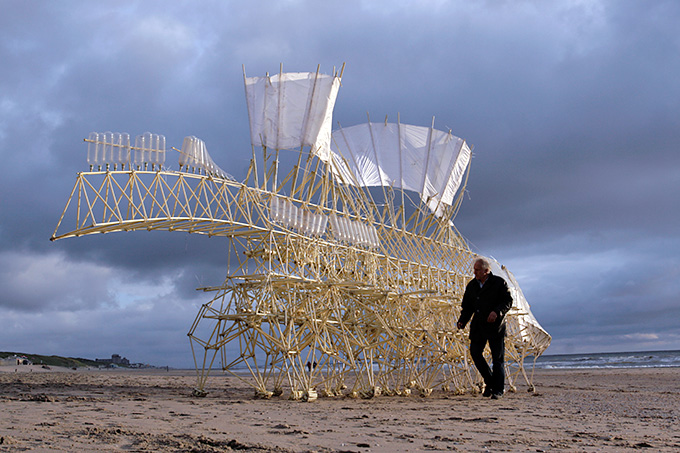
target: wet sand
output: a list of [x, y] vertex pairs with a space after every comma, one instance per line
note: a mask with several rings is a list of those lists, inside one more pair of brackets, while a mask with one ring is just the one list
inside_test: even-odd
[[536, 393], [529, 393], [525, 385], [495, 401], [477, 394], [455, 395], [437, 390], [429, 397], [383, 396], [369, 400], [342, 397], [320, 398], [313, 402], [290, 401], [284, 397], [262, 400], [253, 398], [253, 390], [239, 380], [215, 371], [208, 380], [206, 398], [192, 397], [195, 371], [159, 370], [74, 370], [11, 366], [0, 369], [0, 451], [174, 451], [213, 452], [239, 450], [254, 451], [536, 451], [680, 451], [680, 368], [569, 371], [537, 370], [534, 379]]

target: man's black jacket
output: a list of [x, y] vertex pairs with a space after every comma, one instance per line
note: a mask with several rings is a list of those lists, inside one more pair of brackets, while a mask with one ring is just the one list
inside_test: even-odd
[[[501, 277], [489, 273], [484, 285], [480, 288], [478, 279], [473, 279], [468, 283], [462, 301], [462, 311], [458, 321], [465, 325], [472, 318], [469, 337], [471, 341], [481, 341], [505, 335], [505, 315], [510, 310], [513, 300], [505, 280]], [[495, 323], [488, 323], [487, 319], [491, 311], [496, 311], [497, 317]]]

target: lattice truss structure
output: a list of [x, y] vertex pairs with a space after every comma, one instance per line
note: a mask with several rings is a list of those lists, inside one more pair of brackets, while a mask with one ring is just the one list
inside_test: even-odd
[[[464, 140], [432, 128], [386, 123], [369, 123], [331, 132], [332, 110], [340, 83], [339, 73], [329, 76], [317, 73], [286, 73], [260, 78], [244, 77], [254, 152], [245, 182], [238, 182], [214, 163], [201, 139], [187, 136], [179, 153], [179, 172], [165, 167], [165, 137], [147, 133], [137, 137], [133, 147], [127, 134], [93, 133], [87, 140], [90, 171], [80, 172], [52, 239], [118, 231], [147, 230], [179, 231], [228, 238], [229, 271], [222, 285], [202, 289], [213, 297], [201, 307], [189, 333], [197, 372], [196, 394], [203, 394], [208, 374], [217, 366], [250, 384], [258, 397], [279, 396], [287, 389], [291, 398], [310, 401], [320, 396], [344, 395], [367, 398], [383, 394], [430, 394], [435, 388], [460, 393], [480, 390], [479, 378], [469, 359], [467, 333], [456, 329], [462, 296], [476, 256], [454, 226], [472, 152]], [[509, 335], [506, 344], [507, 375], [512, 390], [520, 377], [533, 390], [527, 357], [537, 358], [549, 345], [550, 337], [535, 319], [512, 273], [492, 260], [493, 272], [507, 279], [515, 301], [507, 319]], [[285, 173], [279, 167], [284, 149], [298, 161]]]

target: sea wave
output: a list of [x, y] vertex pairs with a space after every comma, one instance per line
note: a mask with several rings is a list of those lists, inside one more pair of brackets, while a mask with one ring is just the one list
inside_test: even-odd
[[536, 363], [536, 368], [543, 369], [582, 369], [605, 368], [657, 368], [680, 367], [680, 351], [644, 351], [639, 352], [597, 353], [580, 354], [546, 355], [539, 357]]

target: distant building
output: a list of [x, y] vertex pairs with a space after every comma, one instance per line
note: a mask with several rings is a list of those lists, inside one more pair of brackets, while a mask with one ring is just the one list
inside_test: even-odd
[[129, 360], [127, 358], [123, 357], [122, 357], [118, 354], [113, 354], [110, 359], [102, 359], [96, 358], [95, 361], [103, 365], [116, 365], [129, 366], [130, 364]]
[[24, 356], [19, 356], [15, 355], [13, 356], [0, 359], [0, 365], [31, 365], [33, 364], [31, 360]]

